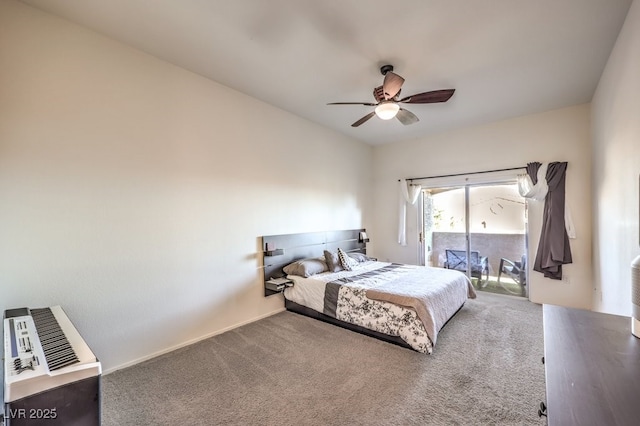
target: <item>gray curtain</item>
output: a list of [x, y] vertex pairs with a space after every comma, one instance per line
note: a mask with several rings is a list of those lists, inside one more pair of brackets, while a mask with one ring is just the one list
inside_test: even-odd
[[[542, 229], [533, 269], [544, 274], [545, 277], [558, 280], [562, 280], [562, 265], [572, 263], [572, 258], [568, 236], [565, 225], [565, 186], [567, 162], [554, 162], [549, 164], [546, 175], [546, 179], [548, 186], [548, 192], [545, 198]], [[537, 172], [541, 163], [529, 163], [526, 170], [535, 185], [537, 181]]]
[[538, 181], [537, 175], [538, 171], [542, 164], [538, 162], [530, 162], [532, 163], [528, 163], [526, 169], [528, 174], [532, 181], [533, 185], [536, 185]]

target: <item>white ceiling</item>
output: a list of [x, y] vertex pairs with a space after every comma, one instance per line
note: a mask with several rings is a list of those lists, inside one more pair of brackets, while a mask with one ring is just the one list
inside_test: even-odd
[[[314, 122], [370, 144], [379, 144], [417, 138], [432, 133], [589, 102], [632, 0], [226, 0], [22, 0], [26, 3], [85, 26], [146, 52]], [[394, 64], [396, 73], [406, 78], [401, 96], [438, 89], [455, 88], [456, 92], [448, 103], [404, 106], [419, 117], [420, 122], [406, 127], [396, 120], [383, 121], [375, 117], [356, 129], [349, 125], [373, 109], [366, 106], [326, 106], [328, 102], [344, 101], [373, 102], [372, 89], [383, 82], [379, 67], [386, 63]]]

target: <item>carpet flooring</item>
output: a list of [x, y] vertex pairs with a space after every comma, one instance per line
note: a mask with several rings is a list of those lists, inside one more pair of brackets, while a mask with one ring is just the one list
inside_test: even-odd
[[521, 298], [479, 292], [478, 298], [467, 303], [440, 333], [432, 355], [425, 355], [289, 312], [280, 313], [103, 377], [103, 425], [337, 425], [545, 425], [545, 421], [537, 416], [538, 403], [545, 399], [542, 318], [541, 307]]

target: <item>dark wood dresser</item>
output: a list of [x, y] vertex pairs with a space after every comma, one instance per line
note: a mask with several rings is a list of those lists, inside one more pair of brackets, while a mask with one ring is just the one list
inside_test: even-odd
[[626, 317], [550, 305], [543, 305], [544, 329], [544, 358], [546, 373], [546, 401], [548, 425], [574, 425], [633, 426], [640, 425], [640, 340], [630, 333], [630, 318]]

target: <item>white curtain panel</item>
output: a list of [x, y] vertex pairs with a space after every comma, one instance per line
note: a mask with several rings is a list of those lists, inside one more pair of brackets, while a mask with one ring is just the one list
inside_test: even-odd
[[414, 205], [418, 198], [421, 190], [421, 185], [411, 184], [407, 183], [406, 179], [400, 179], [399, 184], [399, 215], [398, 238], [398, 243], [403, 246], [407, 246], [406, 237], [406, 226], [407, 204]]
[[543, 163], [538, 170], [537, 175], [537, 184], [533, 185], [531, 178], [527, 173], [518, 176], [518, 188], [519, 192], [522, 197], [539, 201], [544, 201], [548, 190], [546, 175], [548, 165], [547, 163]]

